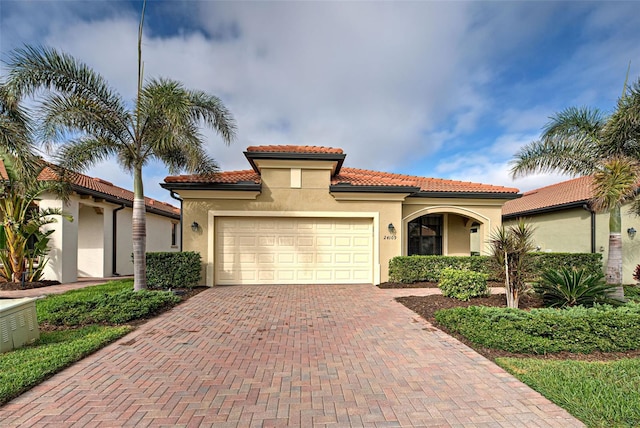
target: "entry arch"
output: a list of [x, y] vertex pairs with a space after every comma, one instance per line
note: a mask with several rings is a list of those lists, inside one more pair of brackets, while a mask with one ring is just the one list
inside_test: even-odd
[[[486, 241], [486, 235], [491, 229], [491, 219], [488, 217], [470, 208], [451, 205], [437, 205], [422, 208], [404, 217], [401, 224], [402, 230], [402, 255], [406, 256], [409, 252], [409, 223], [414, 220], [427, 215], [439, 214], [443, 215], [442, 248], [442, 255], [447, 255], [451, 254], [449, 247], [449, 239], [452, 232], [455, 231], [449, 223], [449, 215], [454, 214], [465, 219], [464, 224], [465, 229], [469, 234], [472, 228], [476, 228], [481, 243]], [[486, 250], [484, 245], [480, 245], [480, 253], [485, 254]], [[469, 245], [469, 254], [471, 253], [471, 249]]]

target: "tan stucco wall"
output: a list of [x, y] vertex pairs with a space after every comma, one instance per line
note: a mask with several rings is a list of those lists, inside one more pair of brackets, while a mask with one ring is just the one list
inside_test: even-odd
[[[541, 214], [525, 217], [526, 221], [536, 227], [534, 234], [535, 245], [540, 246], [540, 251], [555, 252], [578, 252], [587, 253], [591, 252], [591, 213], [581, 208], [574, 208], [561, 211]], [[633, 273], [636, 265], [640, 264], [640, 218], [629, 213], [628, 207], [623, 207], [622, 212], [623, 271], [623, 283], [630, 284], [637, 282], [633, 279]], [[608, 255], [609, 225], [609, 213], [597, 213], [596, 218], [596, 230], [595, 251], [603, 254], [603, 265], [606, 266]], [[639, 231], [638, 235], [632, 239], [628, 236], [627, 229], [632, 227]], [[505, 225], [515, 224], [516, 220], [505, 220]]]
[[[525, 222], [531, 225], [535, 228], [534, 235], [534, 244], [538, 247], [540, 247], [539, 251], [548, 252], [578, 252], [587, 253], [591, 251], [591, 213], [581, 208], [575, 208], [557, 212], [553, 212], [524, 218]], [[505, 225], [510, 226], [518, 223], [518, 219], [512, 219], [504, 222]]]
[[[470, 199], [406, 198], [407, 194], [363, 193], [329, 193], [332, 162], [309, 161], [296, 163], [289, 161], [261, 161], [262, 192], [243, 191], [180, 190], [176, 192], [183, 198], [183, 220], [185, 227], [183, 246], [184, 251], [196, 251], [202, 254], [204, 283], [214, 285], [213, 232], [216, 217], [227, 216], [306, 216], [311, 217], [366, 216], [373, 219], [374, 233], [374, 268], [374, 283], [388, 281], [388, 265], [391, 258], [406, 253], [406, 225], [412, 218], [429, 213], [429, 208], [434, 212], [448, 213], [451, 230], [445, 237], [448, 254], [469, 255], [469, 229], [474, 220], [480, 223], [479, 234], [486, 233], [501, 222], [501, 207], [504, 200]], [[195, 221], [201, 226], [198, 232], [191, 231], [189, 227]], [[397, 231], [391, 234], [387, 228], [391, 222]]]

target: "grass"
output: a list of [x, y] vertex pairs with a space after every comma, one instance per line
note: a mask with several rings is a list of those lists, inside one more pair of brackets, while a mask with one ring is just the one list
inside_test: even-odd
[[[524, 311], [501, 308], [459, 308], [443, 310], [436, 313], [436, 319], [448, 328], [461, 334], [474, 343], [493, 349], [501, 349], [516, 353], [536, 353], [541, 354], [565, 351], [578, 352], [635, 350], [640, 348], [640, 287], [625, 287], [625, 296], [632, 302], [622, 307], [573, 308], [568, 310], [542, 309]], [[640, 427], [640, 358], [630, 358], [600, 362], [533, 358], [496, 358], [496, 363], [525, 383], [567, 411], [590, 427]]]
[[0, 354], [0, 405], [5, 403], [45, 380], [59, 371], [130, 332], [132, 328], [128, 326], [88, 326], [76, 329], [47, 332], [42, 332], [39, 340], [36, 345], [26, 347], [9, 352]]
[[133, 292], [133, 280], [120, 280], [54, 295], [36, 301], [36, 309], [39, 325], [54, 325], [64, 328], [53, 331], [42, 331], [39, 340], [31, 346], [0, 354], [0, 405], [4, 404], [68, 366], [132, 331], [133, 327], [120, 324], [150, 317], [175, 306], [182, 299], [167, 292], [151, 291]]
[[544, 360], [529, 358], [497, 358], [496, 362], [519, 379], [591, 427], [640, 427], [640, 358], [603, 362], [591, 362], [563, 360]]

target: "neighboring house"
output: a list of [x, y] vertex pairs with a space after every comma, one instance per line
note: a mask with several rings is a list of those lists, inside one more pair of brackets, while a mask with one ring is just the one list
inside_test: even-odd
[[[597, 213], [592, 211], [589, 201], [592, 197], [592, 176], [586, 176], [566, 181], [524, 193], [521, 198], [509, 201], [503, 207], [502, 218], [505, 225], [515, 224], [520, 217], [535, 227], [534, 238], [537, 251], [562, 252], [602, 253], [605, 267], [608, 256], [609, 224], [609, 212]], [[634, 283], [633, 274], [635, 267], [640, 261], [640, 236], [636, 237], [636, 231], [640, 229], [640, 218], [629, 212], [626, 206], [621, 209], [622, 219], [623, 267], [623, 283], [628, 284]]]
[[[181, 195], [185, 229], [183, 249], [201, 252], [205, 266], [206, 285], [246, 284], [377, 283], [388, 281], [388, 263], [393, 256], [419, 254], [469, 255], [473, 252], [487, 254], [486, 241], [491, 230], [501, 224], [501, 208], [505, 201], [518, 197], [518, 189], [482, 184], [395, 174], [342, 167], [346, 156], [341, 149], [309, 146], [260, 146], [247, 148], [245, 155], [252, 169], [240, 171], [223, 172], [211, 177], [192, 175], [169, 176], [161, 186]], [[473, 229], [479, 238], [471, 239]]]
[[[56, 231], [51, 235], [49, 261], [44, 272], [44, 279], [57, 280], [64, 283], [76, 281], [78, 277], [107, 277], [133, 274], [132, 251], [132, 215], [133, 193], [104, 180], [77, 173], [70, 173], [70, 179], [72, 192], [66, 204], [54, 194], [46, 194], [41, 197], [39, 203], [40, 208], [59, 208], [74, 218], [72, 222], [57, 216], [57, 222], [44, 227]], [[180, 235], [180, 212], [177, 207], [146, 197], [147, 251], [179, 251]], [[45, 168], [39, 176], [39, 180], [53, 180], [58, 177], [51, 168]]]

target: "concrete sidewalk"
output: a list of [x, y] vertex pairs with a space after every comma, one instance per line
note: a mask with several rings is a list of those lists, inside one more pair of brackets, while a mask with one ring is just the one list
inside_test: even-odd
[[240, 286], [218, 287], [200, 293], [183, 304], [139, 327], [136, 331], [66, 369], [0, 409], [1, 426], [112, 426], [319, 427], [464, 427], [576, 427], [584, 425], [557, 406], [469, 348], [435, 328], [408, 309], [393, 300], [396, 290], [380, 290], [370, 285], [309, 285], [301, 286]]

